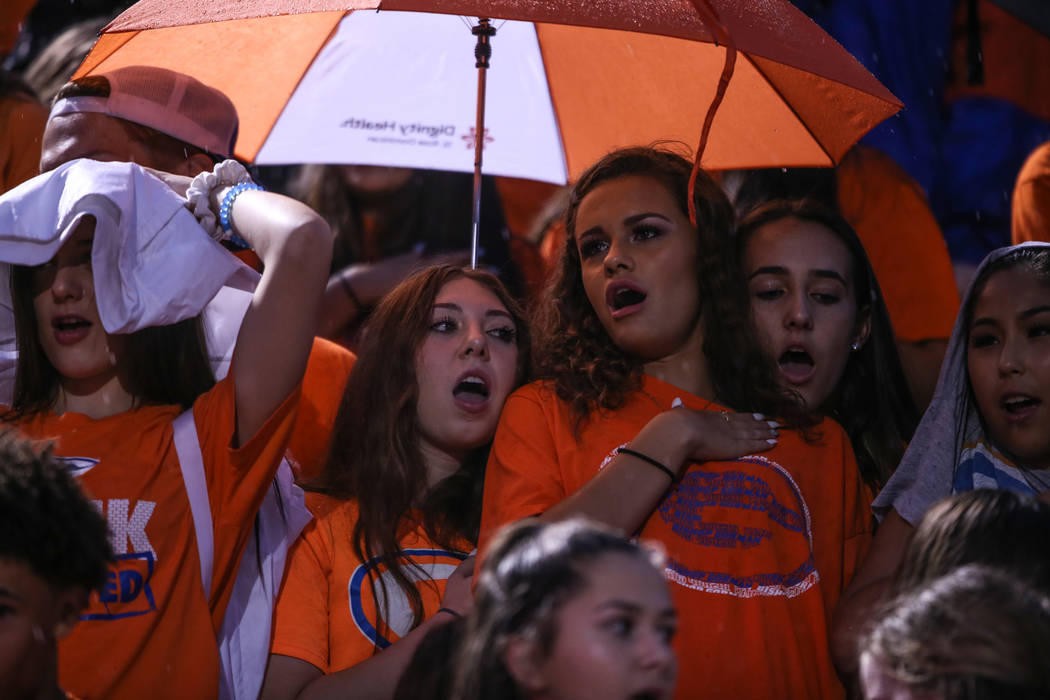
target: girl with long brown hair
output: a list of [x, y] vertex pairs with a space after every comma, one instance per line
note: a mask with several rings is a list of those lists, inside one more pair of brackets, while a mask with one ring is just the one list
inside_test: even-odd
[[477, 541], [483, 473], [488, 450], [505, 399], [523, 378], [528, 362], [528, 333], [517, 306], [498, 280], [488, 273], [441, 265], [421, 272], [402, 283], [381, 303], [372, 316], [333, 431], [333, 445], [319, 487], [326, 497], [314, 507], [321, 516], [305, 532], [293, 552], [277, 610], [271, 658], [262, 697], [390, 697], [419, 640], [433, 627], [464, 613], [470, 606], [471, 551]]
[[[695, 183], [696, 226], [687, 218], [690, 162], [666, 151], [634, 147], [609, 154], [583, 174], [572, 191], [566, 223], [567, 241], [554, 279], [541, 300], [536, 362], [541, 380], [518, 391], [506, 402], [486, 475], [481, 544], [502, 524], [535, 514], [548, 521], [581, 515], [664, 544], [668, 552], [667, 573], [682, 623], [675, 645], [684, 663], [676, 697], [841, 697], [844, 692], [830, 663], [826, 631], [831, 608], [868, 544], [871, 518], [847, 436], [832, 420], [811, 426], [790, 395], [778, 388], [774, 367], [753, 335], [743, 283], [731, 262], [732, 209], [718, 186], [702, 171]], [[782, 422], [808, 431], [778, 430]]]

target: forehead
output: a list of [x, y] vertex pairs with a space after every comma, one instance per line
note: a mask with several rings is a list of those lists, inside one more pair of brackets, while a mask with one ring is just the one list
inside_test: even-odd
[[49, 120], [42, 139], [41, 172], [45, 172], [71, 160], [87, 157], [103, 161], [130, 160], [133, 153], [139, 155], [134, 141], [121, 121], [108, 115], [95, 113], [74, 113], [59, 116]]
[[621, 177], [601, 183], [585, 195], [581, 201], [577, 213], [577, 233], [589, 227], [585, 222], [592, 223], [606, 219], [616, 221], [633, 214], [648, 212], [660, 213], [671, 218], [685, 218], [672, 192], [660, 181], [652, 177], [633, 175]]
[[579, 596], [582, 603], [598, 605], [607, 600], [621, 600], [644, 607], [655, 608], [665, 608], [671, 605], [669, 591], [661, 573], [639, 555], [618, 552], [604, 554], [583, 567], [582, 573], [588, 584]]
[[490, 289], [475, 281], [465, 277], [459, 277], [444, 284], [435, 298], [435, 304], [455, 304], [462, 307], [466, 310], [478, 310], [485, 311], [494, 309], [504, 311], [508, 311], [500, 300]]
[[974, 316], [1017, 313], [1038, 306], [1050, 304], [1050, 281], [1038, 278], [1024, 266], [1019, 266], [997, 272], [987, 279], [975, 305]]
[[832, 230], [820, 223], [787, 217], [762, 225], [748, 239], [745, 254], [746, 263], [750, 271], [767, 266], [784, 267], [793, 272], [803, 272], [816, 269], [836, 271], [848, 281], [851, 277], [853, 262], [852, 256], [846, 245]]

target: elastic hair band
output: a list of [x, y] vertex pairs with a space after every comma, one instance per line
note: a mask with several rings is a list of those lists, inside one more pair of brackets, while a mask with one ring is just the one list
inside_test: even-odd
[[232, 187], [224, 196], [219, 209], [219, 222], [223, 231], [227, 233], [231, 233], [231, 227], [230, 216], [233, 204], [236, 198], [243, 192], [249, 190], [264, 190], [263, 187], [253, 182], [243, 182]]
[[462, 614], [456, 611], [446, 607], [442, 607], [437, 610], [436, 614], [444, 612], [454, 617], [455, 618], [460, 619], [464, 616]]
[[618, 454], [626, 454], [646, 462], [664, 472], [670, 479], [674, 483], [677, 479], [675, 473], [665, 465], [657, 460], [645, 454], [626, 447], [620, 447], [616, 450]]

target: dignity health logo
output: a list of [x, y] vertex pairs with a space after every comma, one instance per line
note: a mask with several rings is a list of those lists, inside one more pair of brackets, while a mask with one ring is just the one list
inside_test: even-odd
[[[368, 142], [388, 143], [412, 146], [451, 148], [457, 135], [466, 148], [473, 149], [476, 138], [476, 128], [460, 129], [452, 124], [428, 124], [420, 122], [406, 123], [388, 119], [371, 119], [352, 117], [343, 120], [339, 125], [341, 128], [363, 133]], [[487, 127], [484, 132], [483, 147], [495, 140]]]

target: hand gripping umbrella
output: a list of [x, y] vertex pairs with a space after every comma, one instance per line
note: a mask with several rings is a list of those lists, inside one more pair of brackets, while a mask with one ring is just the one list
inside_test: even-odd
[[[172, 3], [167, 0], [140, 0], [106, 28], [76, 77], [132, 65], [153, 65], [187, 73], [228, 94], [242, 118], [235, 154], [255, 163], [342, 162], [475, 172], [473, 263], [476, 251], [482, 154], [487, 173], [565, 183], [611, 149], [660, 141], [699, 143], [695, 167], [726, 168], [832, 165], [864, 133], [900, 108], [900, 103], [846, 51], [786, 0], [229, 0]], [[473, 43], [477, 56], [472, 66], [468, 53]], [[485, 83], [491, 61], [494, 81]]]

